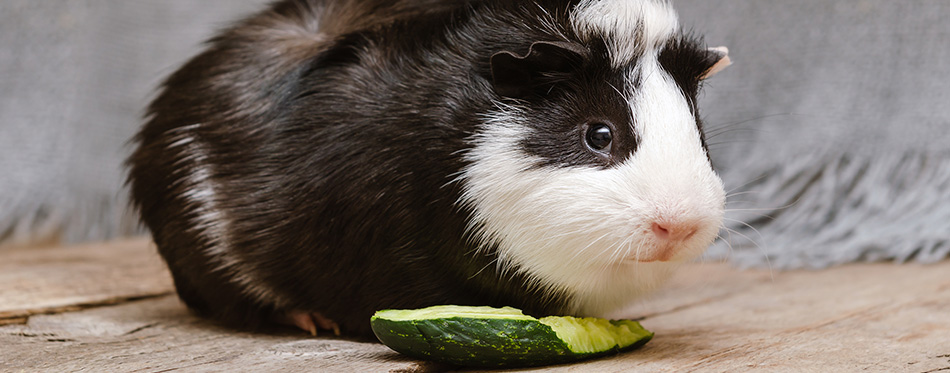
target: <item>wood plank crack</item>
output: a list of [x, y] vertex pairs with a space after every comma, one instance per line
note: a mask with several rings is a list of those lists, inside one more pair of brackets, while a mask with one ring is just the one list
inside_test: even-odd
[[675, 313], [693, 308], [702, 306], [722, 301], [730, 298], [742, 293], [744, 289], [739, 289], [739, 290], [718, 295], [709, 297], [693, 302], [682, 304], [668, 309], [647, 313], [635, 318], [636, 321], [641, 321], [656, 317]]
[[27, 317], [12, 317], [10, 318], [0, 318], [0, 327], [4, 326], [13, 325], [24, 325], [28, 323], [29, 318]]
[[22, 310], [7, 312], [0, 312], [0, 326], [9, 325], [24, 325], [28, 323], [30, 317], [40, 315], [53, 315], [111, 306], [119, 305], [139, 301], [159, 298], [168, 296], [174, 294], [174, 292], [159, 292], [161, 293], [152, 294], [110, 298], [99, 301], [63, 306]]
[[155, 323], [151, 323], [134, 329], [130, 331], [123, 334], [123, 336], [128, 336], [139, 332], [144, 330], [158, 326], [161, 324], [157, 322]]

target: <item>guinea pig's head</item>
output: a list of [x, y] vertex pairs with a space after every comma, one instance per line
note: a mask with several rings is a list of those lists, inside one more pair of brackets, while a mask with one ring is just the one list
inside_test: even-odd
[[721, 181], [711, 165], [695, 101], [701, 81], [728, 64], [725, 48], [708, 49], [679, 32], [677, 17], [666, 2], [650, 0], [585, 0], [571, 9], [562, 38], [535, 41], [521, 51], [499, 51], [490, 58], [494, 91], [497, 95], [496, 109], [486, 115], [466, 157], [469, 163], [462, 175], [464, 190], [462, 201], [473, 210], [472, 230], [482, 246], [496, 251], [500, 270], [521, 272], [531, 278], [539, 289], [571, 298], [571, 312], [588, 315], [602, 315], [621, 306], [664, 280], [676, 264], [697, 258], [717, 238], [724, 212], [725, 195]]

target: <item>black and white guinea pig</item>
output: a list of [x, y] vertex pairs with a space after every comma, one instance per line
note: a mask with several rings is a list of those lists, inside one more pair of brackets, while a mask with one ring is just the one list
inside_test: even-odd
[[284, 0], [228, 29], [210, 41], [207, 49], [171, 76], [151, 106], [128, 163], [132, 197], [174, 277], [180, 298], [199, 313], [247, 327], [283, 320], [307, 330], [340, 329], [351, 335], [369, 335], [369, 317], [377, 310], [443, 304], [513, 306], [535, 315], [603, 316], [622, 307], [669, 276], [677, 264], [696, 258], [719, 235], [725, 200], [722, 182], [711, 167], [695, 99], [702, 80], [729, 63], [725, 48], [708, 48], [680, 32], [677, 17], [667, 1], [657, 0]]

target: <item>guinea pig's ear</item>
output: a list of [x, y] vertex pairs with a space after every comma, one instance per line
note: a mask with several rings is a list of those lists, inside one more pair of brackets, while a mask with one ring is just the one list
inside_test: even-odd
[[520, 56], [514, 52], [506, 51], [498, 52], [491, 57], [491, 68], [494, 91], [501, 96], [512, 98], [527, 98], [533, 96], [544, 96], [554, 84], [564, 79], [580, 67], [589, 55], [589, 51], [581, 45], [567, 42], [558, 42], [540, 41], [532, 44], [526, 55]]
[[707, 49], [707, 53], [711, 56], [711, 59], [715, 61], [708, 69], [704, 71], [700, 78], [701, 81], [709, 78], [721, 71], [732, 64], [731, 60], [728, 54], [729, 52], [728, 48], [721, 46], [720, 47], [710, 48]]

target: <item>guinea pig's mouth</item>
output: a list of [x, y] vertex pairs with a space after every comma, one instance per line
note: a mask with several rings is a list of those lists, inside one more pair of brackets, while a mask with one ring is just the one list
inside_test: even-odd
[[675, 245], [669, 244], [667, 245], [659, 245], [653, 249], [646, 252], [632, 253], [621, 259], [621, 264], [651, 263], [662, 262], [679, 262], [683, 260], [682, 255], [677, 255], [689, 250], [688, 248], [682, 245]]
[[641, 257], [633, 256], [625, 258], [621, 260], [621, 264], [651, 263], [662, 262], [670, 262], [671, 257], [656, 255], [658, 256]]
[[627, 258], [629, 259], [625, 259], [620, 263], [625, 264], [647, 263], [665, 262], [668, 260], [663, 260], [651, 258], [647, 259], [637, 259]]

